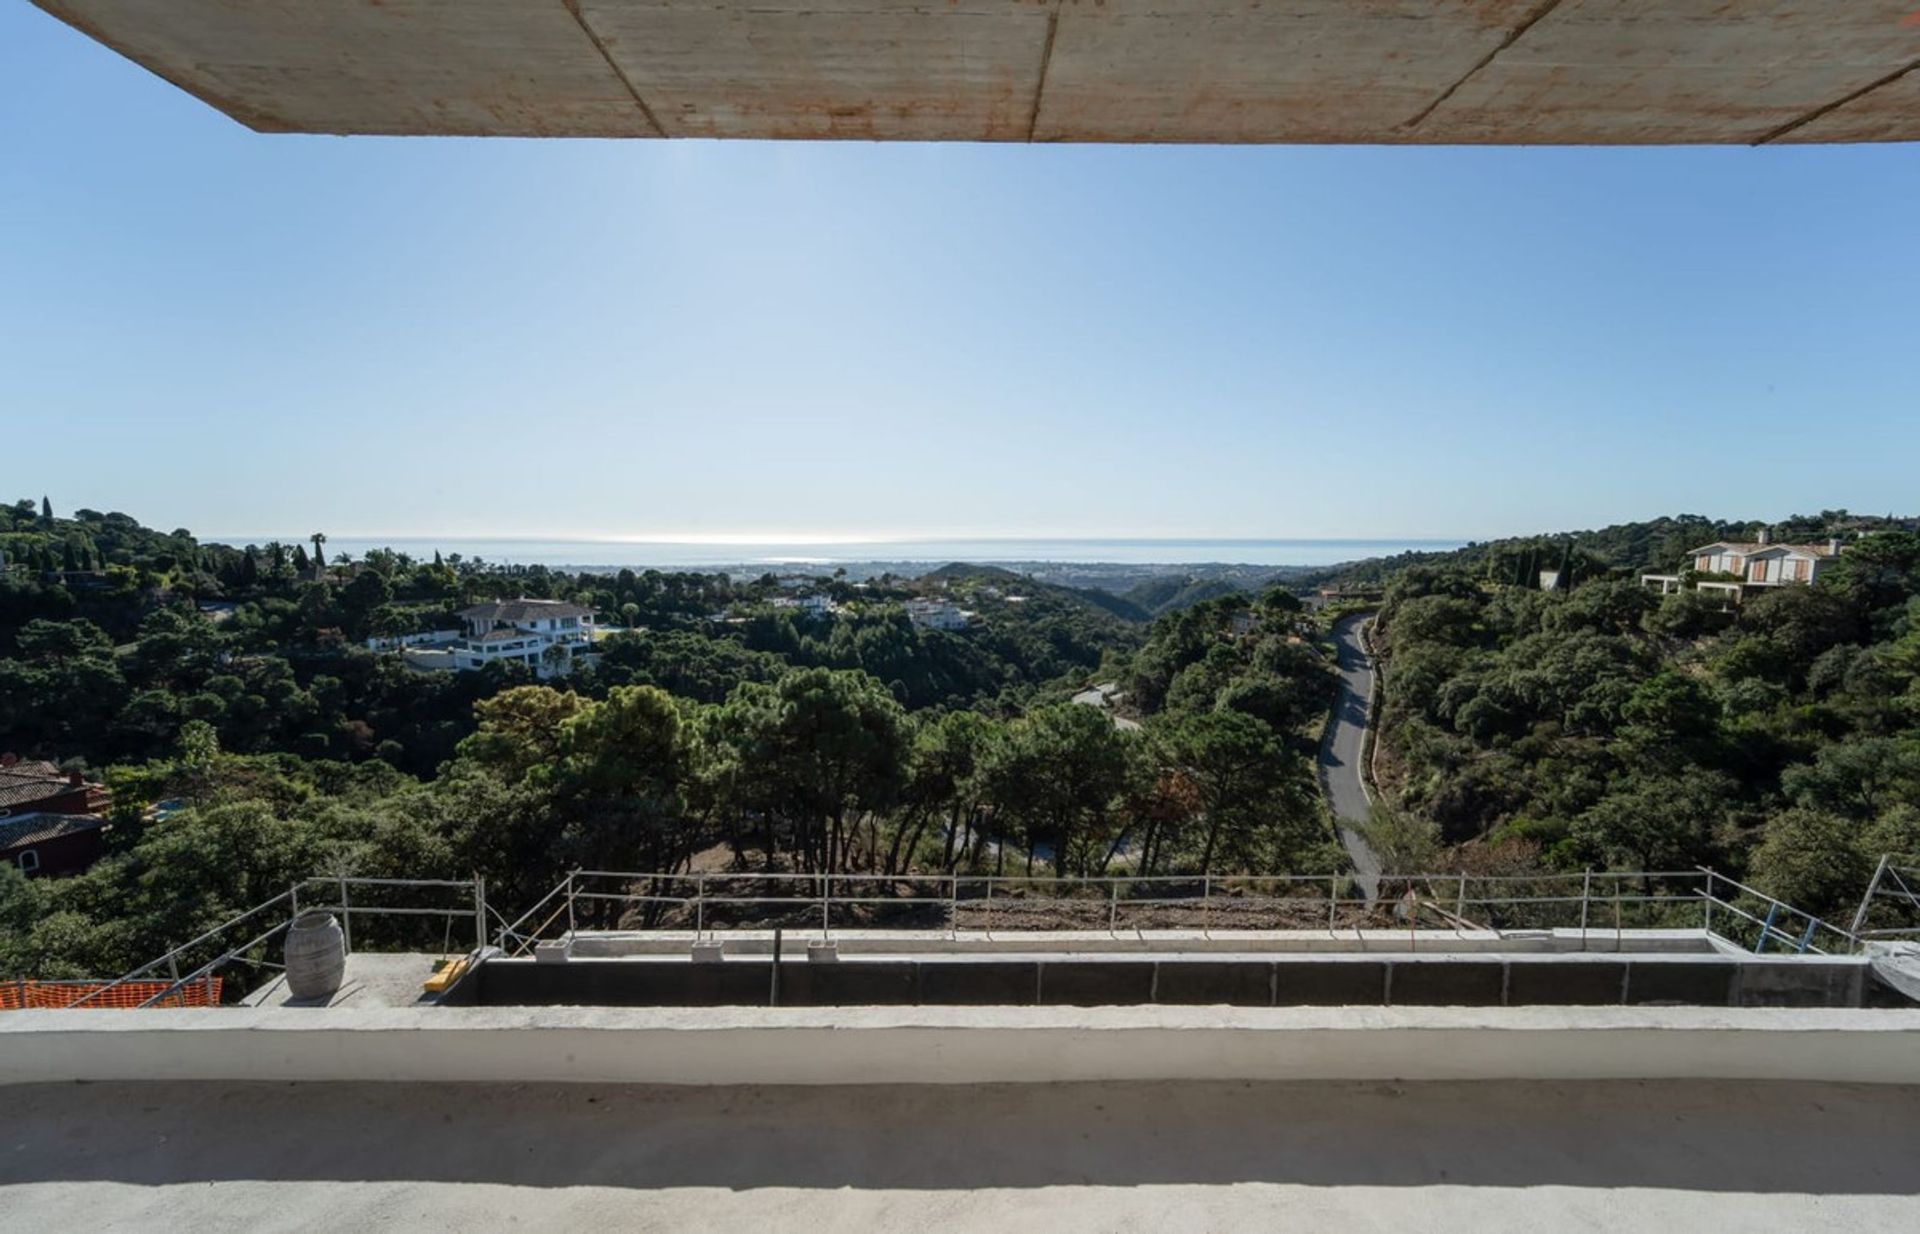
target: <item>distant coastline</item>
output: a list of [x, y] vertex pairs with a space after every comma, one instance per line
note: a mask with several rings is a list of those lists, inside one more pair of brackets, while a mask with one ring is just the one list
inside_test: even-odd
[[[371, 549], [388, 548], [422, 559], [437, 552], [504, 565], [541, 565], [578, 571], [630, 569], [693, 570], [741, 569], [810, 571], [826, 568], [937, 566], [951, 562], [1013, 566], [1039, 564], [1158, 566], [1238, 566], [1313, 568], [1413, 551], [1444, 551], [1464, 546], [1465, 539], [1423, 539], [939, 538], [834, 542], [747, 543], [415, 536], [361, 537], [342, 535], [327, 539], [327, 553], [360, 556]], [[232, 545], [304, 542], [305, 535], [211, 536], [207, 539]]]

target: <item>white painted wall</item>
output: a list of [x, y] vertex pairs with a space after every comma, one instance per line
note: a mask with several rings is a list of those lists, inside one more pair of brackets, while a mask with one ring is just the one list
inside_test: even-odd
[[1920, 1084], [1920, 1010], [1798, 1010], [1669, 1008], [1155, 1008], [721, 1009], [459, 1008], [9, 1012], [0, 1021], [0, 1084], [84, 1080], [261, 1080], [584, 1082], [678, 1084], [956, 1084], [1123, 1080], [1377, 1080], [1707, 1078]]

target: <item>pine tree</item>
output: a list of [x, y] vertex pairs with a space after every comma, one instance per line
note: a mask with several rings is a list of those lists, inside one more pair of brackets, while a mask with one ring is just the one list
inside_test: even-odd
[[1564, 591], [1571, 590], [1574, 580], [1574, 543], [1570, 538], [1564, 547], [1559, 567], [1557, 588]]

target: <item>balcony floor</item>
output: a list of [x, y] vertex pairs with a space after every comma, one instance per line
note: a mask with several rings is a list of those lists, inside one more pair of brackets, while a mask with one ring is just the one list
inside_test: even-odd
[[0, 1229], [446, 1229], [521, 1228], [1130, 1230], [1683, 1228], [1905, 1230], [1920, 1228], [1920, 1090], [1904, 1087], [1721, 1082], [1202, 1084], [826, 1088], [656, 1088], [580, 1085], [39, 1084], [5, 1089], [6, 1141], [0, 1149]]

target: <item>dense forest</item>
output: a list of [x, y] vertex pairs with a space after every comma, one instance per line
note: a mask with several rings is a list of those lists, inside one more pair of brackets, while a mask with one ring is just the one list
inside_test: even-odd
[[[1775, 543], [1843, 541], [1844, 552], [1813, 584], [1749, 589], [1741, 602], [1698, 589], [1663, 595], [1637, 580], [1641, 569], [1675, 570], [1687, 550], [1721, 539], [1752, 541], [1758, 526], [1670, 518], [1571, 537], [1481, 545], [1391, 572], [1375, 633], [1385, 672], [1378, 777], [1399, 814], [1384, 824], [1431, 831], [1412, 851], [1482, 868], [1684, 870], [1703, 864], [1746, 877], [1814, 912], [1837, 912], [1857, 898], [1879, 854], [1920, 852], [1920, 536], [1901, 523], [1830, 512], [1772, 527]], [[1541, 591], [1539, 570], [1560, 570], [1562, 585]]]
[[[572, 868], [1060, 874], [1337, 873], [1346, 867], [1313, 781], [1313, 755], [1335, 692], [1325, 609], [1311, 611], [1285, 587], [1252, 593], [1192, 579], [1123, 598], [957, 563], [915, 578], [791, 578], [649, 571], [587, 574], [386, 552], [329, 557], [325, 541], [224, 546], [86, 509], [61, 518], [44, 499], [0, 508], [0, 750], [79, 770], [113, 790], [109, 854], [83, 875], [37, 880], [0, 868], [0, 976], [113, 974], [310, 874], [485, 876], [499, 904], [528, 904]], [[1511, 872], [1716, 866], [1818, 912], [1844, 906], [1881, 852], [1920, 850], [1920, 536], [1907, 524], [1830, 512], [1772, 527], [1777, 541], [1843, 539], [1845, 550], [1812, 585], [1750, 590], [1742, 603], [1692, 589], [1664, 596], [1638, 579], [1705, 542], [1754, 537], [1759, 527], [1683, 516], [1571, 535], [1513, 539], [1294, 579], [1385, 587], [1374, 634], [1384, 685], [1378, 728], [1379, 846], [1401, 865]], [[464, 605], [510, 597], [564, 599], [591, 608], [608, 631], [569, 676], [543, 681], [526, 665], [425, 672], [365, 641], [452, 625]], [[963, 606], [972, 619], [950, 631], [914, 624], [905, 604], [928, 598]], [[809, 614], [795, 592], [829, 600]]]
[[[77, 877], [34, 880], [0, 869], [0, 975], [68, 976], [117, 972], [316, 871], [385, 876], [483, 875], [499, 904], [529, 903], [570, 868], [909, 871], [981, 870], [1082, 875], [1112, 871], [1337, 870], [1340, 857], [1314, 791], [1309, 761], [1332, 683], [1315, 631], [1290, 594], [1226, 595], [1143, 625], [1128, 601], [959, 564], [914, 579], [804, 580], [834, 606], [818, 616], [778, 602], [793, 580], [647, 571], [589, 575], [375, 551], [356, 561], [327, 553], [324, 539], [259, 546], [203, 545], [183, 529], [162, 535], [119, 513], [57, 516], [45, 500], [0, 507], [0, 749], [82, 770], [113, 790], [109, 856]], [[567, 678], [541, 682], [528, 665], [423, 673], [365, 640], [448, 626], [462, 606], [497, 596], [563, 599], [592, 608], [612, 631]], [[950, 600], [974, 615], [963, 630], [916, 627], [902, 605], [921, 596]], [[1124, 682], [1112, 709], [1067, 701], [1090, 682]]]

